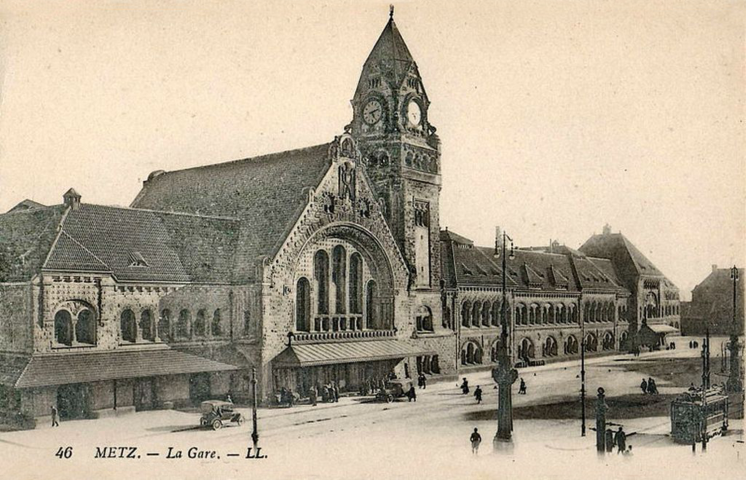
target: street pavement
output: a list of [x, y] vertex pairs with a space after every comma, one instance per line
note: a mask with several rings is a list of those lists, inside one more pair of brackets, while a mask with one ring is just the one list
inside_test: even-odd
[[[482, 371], [466, 375], [472, 388], [480, 384], [485, 392], [480, 406], [471, 394], [463, 396], [455, 381], [432, 383], [424, 390], [418, 389], [417, 402], [398, 401], [390, 404], [372, 402], [371, 398], [347, 397], [336, 403], [259, 410], [260, 458], [246, 458], [251, 442], [251, 409], [239, 408], [248, 420], [243, 426], [229, 426], [217, 431], [198, 429], [199, 413], [175, 411], [150, 411], [103, 419], [63, 422], [59, 428], [43, 427], [33, 431], [0, 432], [0, 463], [6, 470], [1, 479], [49, 478], [48, 468], [54, 468], [54, 478], [262, 478], [500, 478], [508, 475], [512, 478], [672, 478], [694, 478], [705, 474], [725, 478], [743, 478], [743, 421], [732, 421], [730, 435], [713, 439], [706, 454], [673, 443], [667, 435], [671, 428], [668, 416], [620, 420], [627, 432], [636, 432], [629, 439], [634, 456], [611, 455], [599, 458], [594, 450], [595, 432], [589, 429], [582, 438], [580, 418], [516, 420], [512, 451], [500, 454], [492, 454], [497, 398], [490, 372]], [[519, 370], [528, 385], [528, 395], [517, 395], [517, 382], [514, 389], [514, 407], [546, 405], [578, 398], [580, 386], [578, 361], [572, 361]], [[646, 353], [638, 357], [623, 355], [590, 359], [587, 363], [587, 392], [603, 385], [609, 397], [639, 392], [640, 373], [624, 370], [624, 363], [662, 357], [681, 358], [699, 356], [699, 351], [679, 345], [677, 350]], [[136, 447], [135, 458], [95, 458], [105, 447]], [[472, 455], [468, 439], [475, 426], [484, 438], [478, 455]], [[683, 389], [667, 385], [665, 379], [656, 379], [661, 393], [678, 393]], [[191, 447], [193, 456], [198, 452], [214, 452], [214, 458], [189, 458]], [[71, 458], [60, 458], [54, 454], [69, 446]], [[593, 427], [593, 411], [589, 409], [587, 427]], [[114, 450], [116, 455], [131, 453], [127, 450]]]

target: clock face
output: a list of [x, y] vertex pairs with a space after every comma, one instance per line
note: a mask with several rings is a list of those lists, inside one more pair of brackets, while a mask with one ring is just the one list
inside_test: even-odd
[[383, 107], [378, 100], [370, 100], [365, 106], [363, 112], [363, 119], [367, 124], [372, 125], [378, 123], [382, 117], [383, 113]]
[[415, 126], [419, 126], [421, 119], [421, 110], [419, 104], [415, 101], [410, 101], [407, 107], [407, 118], [411, 125]]

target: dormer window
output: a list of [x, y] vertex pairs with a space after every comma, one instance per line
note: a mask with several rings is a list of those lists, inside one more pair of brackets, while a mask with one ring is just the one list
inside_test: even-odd
[[132, 267], [148, 267], [148, 265], [144, 258], [140, 252], [131, 252], [129, 258], [130, 261], [129, 266]]

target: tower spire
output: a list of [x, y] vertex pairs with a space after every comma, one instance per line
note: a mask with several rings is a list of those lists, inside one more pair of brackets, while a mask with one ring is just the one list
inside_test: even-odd
[[390, 14], [389, 12], [390, 19], [393, 19], [394, 13], [394, 5], [392, 4], [390, 4]]

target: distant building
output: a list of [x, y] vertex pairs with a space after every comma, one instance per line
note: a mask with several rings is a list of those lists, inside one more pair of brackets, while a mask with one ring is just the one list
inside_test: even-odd
[[[689, 335], [703, 335], [709, 327], [710, 334], [725, 335], [733, 333], [733, 282], [730, 268], [719, 268], [713, 264], [711, 273], [692, 290], [692, 299], [682, 317], [682, 333]], [[739, 334], [744, 334], [744, 295], [746, 291], [744, 287], [744, 268], [738, 268], [740, 280], [737, 284], [737, 301], [736, 326]]]

